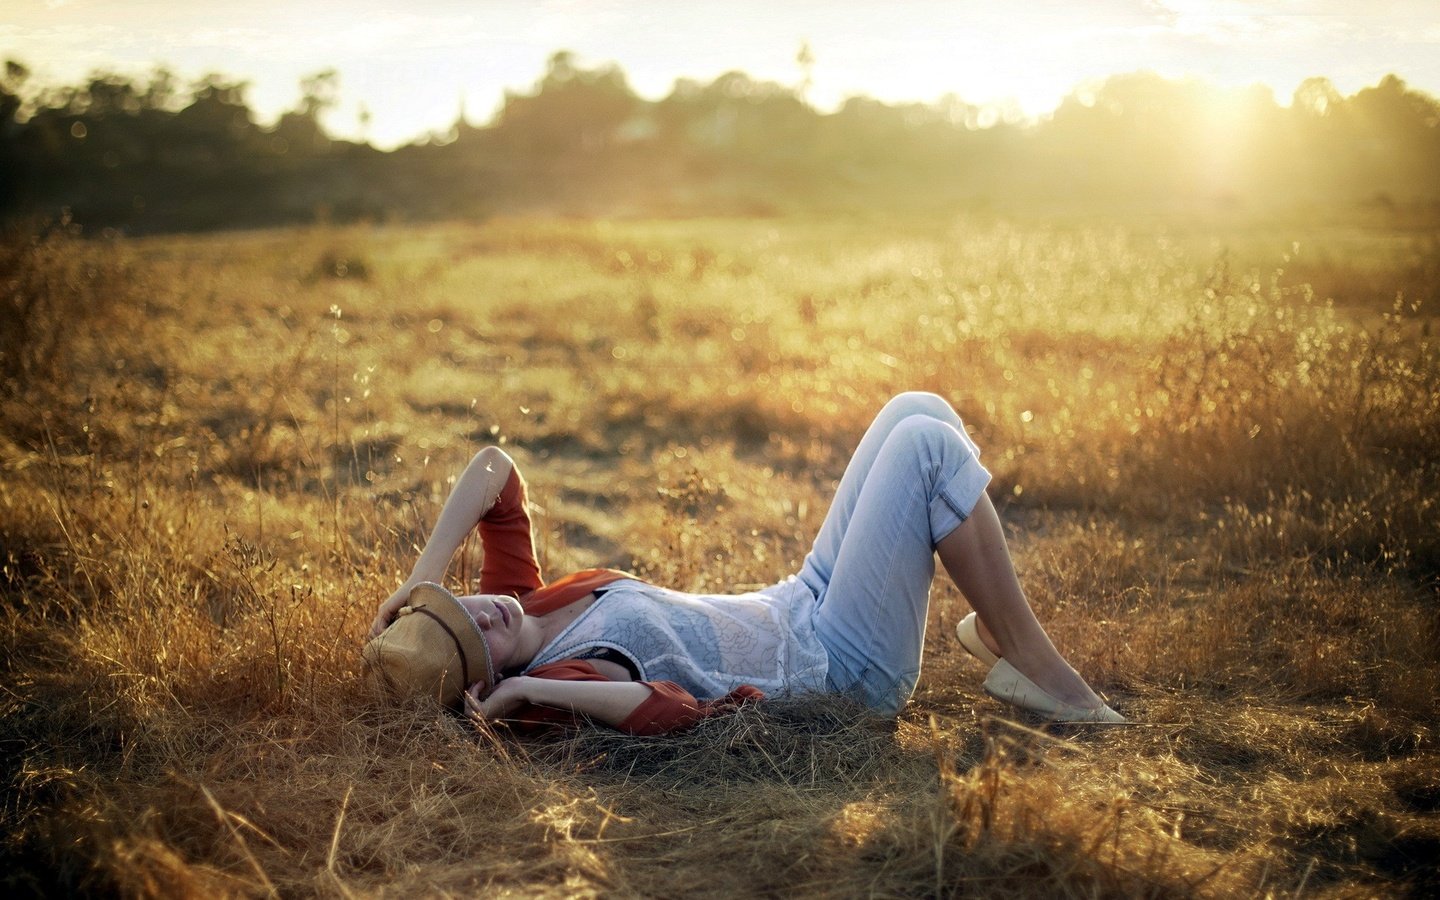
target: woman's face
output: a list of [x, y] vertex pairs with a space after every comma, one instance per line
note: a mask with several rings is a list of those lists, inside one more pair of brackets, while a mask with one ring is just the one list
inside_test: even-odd
[[497, 672], [509, 668], [523, 661], [515, 659], [520, 642], [521, 626], [524, 619], [524, 613], [518, 601], [512, 597], [503, 595], [471, 595], [457, 598], [476, 623], [486, 638], [492, 658], [492, 662]]

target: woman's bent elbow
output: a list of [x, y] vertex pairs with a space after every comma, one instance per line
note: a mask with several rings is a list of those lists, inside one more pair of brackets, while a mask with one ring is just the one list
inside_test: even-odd
[[506, 452], [496, 445], [487, 445], [479, 450], [472, 459], [470, 466], [492, 470], [502, 467], [506, 469], [513, 468], [515, 462]]

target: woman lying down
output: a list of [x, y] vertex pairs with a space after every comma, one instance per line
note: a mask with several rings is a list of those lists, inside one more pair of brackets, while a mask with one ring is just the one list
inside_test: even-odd
[[[989, 476], [954, 410], [938, 395], [911, 392], [893, 398], [874, 419], [850, 460], [822, 526], [799, 572], [763, 590], [723, 595], [685, 593], [656, 586], [614, 569], [589, 569], [546, 584], [536, 561], [524, 480], [513, 460], [496, 446], [480, 450], [459, 478], [409, 578], [379, 608], [363, 656], [368, 676], [394, 694], [428, 694], [475, 717], [534, 725], [572, 721], [578, 714], [636, 735], [680, 730], [746, 700], [825, 693], [847, 694], [882, 714], [898, 714], [918, 682], [935, 556], [974, 610], [957, 626], [962, 647], [990, 667], [983, 686], [991, 696], [1058, 722], [1124, 723], [1062, 658], [1036, 618], [1019, 584], [996, 511], [985, 492]], [[465, 537], [478, 526], [484, 551], [479, 595], [455, 597], [438, 584]]]

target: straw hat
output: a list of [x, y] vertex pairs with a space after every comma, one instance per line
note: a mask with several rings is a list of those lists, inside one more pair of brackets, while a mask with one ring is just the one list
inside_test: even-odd
[[483, 634], [471, 616], [450, 592], [433, 582], [422, 582], [412, 589], [406, 606], [402, 607], [386, 630], [366, 644], [362, 652], [366, 675], [372, 683], [391, 694], [405, 696], [422, 695], [434, 697], [447, 706], [458, 705], [465, 690], [472, 684], [483, 681], [487, 690], [496, 680], [488, 645]]

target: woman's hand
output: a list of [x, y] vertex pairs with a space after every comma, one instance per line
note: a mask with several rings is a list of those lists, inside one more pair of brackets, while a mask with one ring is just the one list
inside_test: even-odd
[[369, 634], [370, 639], [378, 636], [391, 622], [400, 608], [406, 604], [412, 590], [418, 582], [408, 580], [379, 606], [377, 614]]
[[522, 676], [502, 680], [482, 699], [480, 695], [484, 686], [484, 682], [476, 682], [464, 695], [464, 701], [467, 712], [472, 718], [479, 720], [489, 720], [503, 717], [528, 701], [525, 691], [526, 686], [532, 679]]

